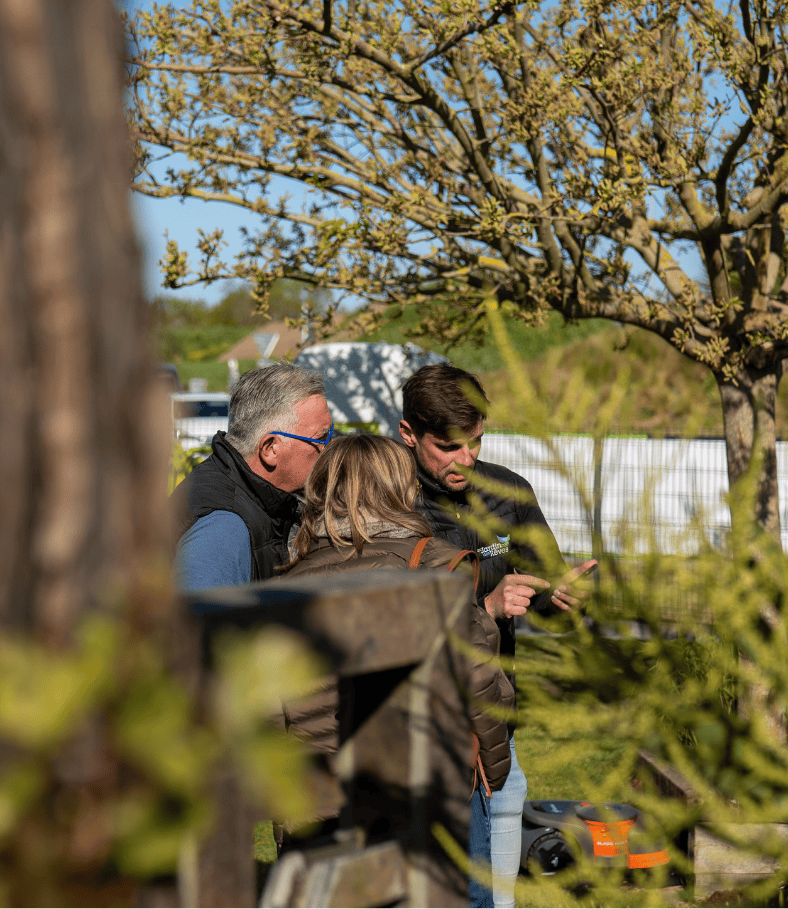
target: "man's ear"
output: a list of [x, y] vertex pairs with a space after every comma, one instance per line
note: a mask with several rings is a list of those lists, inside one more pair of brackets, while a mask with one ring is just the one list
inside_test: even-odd
[[407, 421], [401, 420], [399, 423], [399, 431], [404, 443], [409, 447], [415, 448], [417, 443], [417, 437]]
[[279, 437], [272, 435], [265, 435], [258, 444], [257, 453], [260, 463], [269, 470], [273, 470], [276, 466], [281, 455], [281, 446]]

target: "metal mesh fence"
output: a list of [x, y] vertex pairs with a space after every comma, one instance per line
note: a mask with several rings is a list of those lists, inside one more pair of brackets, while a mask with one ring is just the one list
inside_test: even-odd
[[[528, 480], [564, 554], [587, 554], [592, 552], [592, 534], [596, 524], [605, 551], [612, 554], [656, 552], [688, 556], [697, 553], [703, 540], [718, 547], [730, 528], [725, 440], [710, 439], [688, 440], [677, 439], [609, 438], [601, 441], [595, 452], [594, 439], [586, 436], [555, 436], [544, 441], [520, 435], [489, 433], [484, 436], [481, 458], [507, 467]], [[777, 443], [778, 480], [781, 489], [788, 490], [788, 443]], [[782, 545], [788, 549], [788, 512], [785, 507], [786, 495], [781, 493]]]

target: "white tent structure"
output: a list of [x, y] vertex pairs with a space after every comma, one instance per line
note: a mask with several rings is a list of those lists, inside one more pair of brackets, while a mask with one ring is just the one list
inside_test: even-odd
[[336, 342], [311, 346], [301, 351], [294, 361], [296, 365], [317, 371], [324, 376], [328, 405], [335, 422], [353, 425], [375, 423], [383, 435], [396, 435], [402, 407], [402, 384], [419, 368], [428, 364], [449, 362], [445, 357], [426, 351], [411, 343], [400, 345], [385, 343]]

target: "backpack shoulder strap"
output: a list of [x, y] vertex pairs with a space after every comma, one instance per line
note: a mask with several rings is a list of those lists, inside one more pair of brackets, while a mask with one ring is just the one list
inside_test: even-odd
[[[446, 570], [450, 572], [454, 571], [462, 561], [466, 558], [470, 560], [472, 566], [474, 582], [474, 592], [478, 585], [480, 574], [480, 566], [478, 554], [472, 550], [462, 550], [456, 553], [456, 554], [446, 566]], [[427, 543], [433, 538], [428, 536], [420, 538], [414, 547], [408, 565], [408, 569], [414, 569], [418, 567]]]
[[463, 560], [469, 557], [472, 566], [474, 582], [474, 591], [476, 591], [478, 585], [480, 574], [480, 564], [478, 554], [472, 550], [462, 550], [456, 554], [448, 564], [446, 570], [450, 572], [454, 571]]
[[428, 536], [419, 539], [414, 548], [411, 555], [408, 566], [409, 569], [417, 568], [419, 564], [425, 548], [427, 544], [432, 537]]

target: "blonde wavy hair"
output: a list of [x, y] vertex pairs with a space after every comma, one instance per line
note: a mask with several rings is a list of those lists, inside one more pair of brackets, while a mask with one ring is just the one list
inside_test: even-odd
[[305, 556], [320, 537], [327, 536], [336, 548], [348, 550], [346, 559], [362, 552], [364, 543], [371, 541], [371, 526], [377, 523], [393, 524], [410, 531], [417, 536], [429, 536], [431, 532], [428, 521], [414, 509], [418, 486], [415, 462], [407, 448], [391, 439], [368, 433], [359, 433], [338, 438], [329, 444], [313, 466], [305, 485], [305, 505], [301, 526], [293, 541], [292, 559], [282, 570], [292, 567]]

